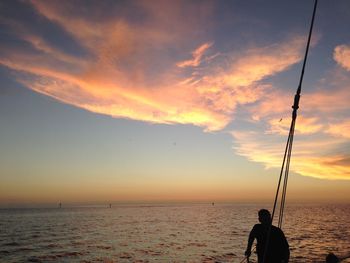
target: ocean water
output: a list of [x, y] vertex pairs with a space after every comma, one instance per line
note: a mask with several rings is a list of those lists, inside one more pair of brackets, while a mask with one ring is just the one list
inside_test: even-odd
[[[185, 204], [181, 205], [139, 205], [104, 207], [87, 207], [39, 209], [0, 209], [0, 262], [241, 262], [246, 245], [248, 235], [252, 226], [257, 222], [257, 211], [261, 208], [270, 206], [239, 204]], [[283, 228], [291, 248], [291, 262], [324, 262], [325, 255], [330, 252], [341, 255], [350, 254], [350, 205], [299, 205], [293, 204], [286, 207], [285, 222]], [[253, 253], [250, 262], [254, 262], [255, 257]]]

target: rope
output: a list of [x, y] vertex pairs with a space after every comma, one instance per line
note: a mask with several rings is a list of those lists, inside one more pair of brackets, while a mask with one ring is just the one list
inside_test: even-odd
[[[264, 263], [266, 262], [267, 249], [269, 244], [269, 240], [271, 231], [271, 228], [275, 213], [282, 179], [283, 175], [284, 175], [282, 194], [280, 204], [279, 216], [278, 223], [278, 227], [282, 228], [287, 189], [289, 173], [290, 163], [291, 159], [295, 128], [297, 115], [297, 111], [299, 107], [300, 96], [301, 94], [301, 90], [305, 69], [311, 39], [313, 27], [317, 6], [318, 0], [314, 0], [314, 5], [310, 28], [304, 57], [302, 69], [297, 90], [294, 99], [292, 118], [288, 136], [281, 168], [278, 183], [275, 197], [273, 207], [271, 218], [271, 223], [269, 227], [267, 237], [265, 249], [264, 253], [263, 262]], [[245, 257], [240, 263], [243, 263], [246, 259], [249, 263], [249, 257]]]
[[278, 227], [282, 228], [282, 222], [283, 218], [284, 210], [286, 195], [288, 179], [289, 175], [289, 171], [291, 156], [293, 142], [294, 136], [295, 122], [294, 120], [294, 124], [292, 126], [291, 136], [290, 137], [288, 150], [286, 167], [285, 171], [283, 188], [282, 192], [282, 196], [281, 200], [279, 218]]
[[[248, 263], [249, 263], [249, 257], [245, 256], [239, 263], [242, 263], [246, 261]], [[254, 253], [256, 249], [256, 247], [250, 252], [253, 253]]]
[[299, 103], [302, 85], [305, 69], [312, 33], [314, 21], [317, 5], [318, 0], [315, 0], [314, 5], [310, 28], [308, 37], [304, 59], [298, 87], [294, 99], [292, 118], [285, 150], [277, 188], [275, 197], [271, 219], [271, 224], [268, 230], [267, 238], [266, 243], [263, 260], [263, 263], [265, 263], [271, 230], [271, 227], [275, 213], [279, 194], [280, 187], [283, 175], [284, 177], [282, 193], [280, 205], [278, 224], [278, 227], [282, 227], [284, 212], [289, 172], [292, 150], [295, 128], [297, 115], [297, 111], [299, 107]]
[[249, 257], [245, 257], [238, 263], [242, 263], [246, 261], [246, 259], [248, 263], [249, 261]]
[[[285, 170], [285, 175], [282, 195], [281, 202], [280, 210], [279, 227], [283, 226], [282, 225], [283, 216], [285, 201], [287, 186], [288, 181], [289, 169], [293, 143], [295, 127], [297, 115], [297, 111], [299, 107], [299, 103], [302, 85], [305, 69], [306, 64], [308, 56], [309, 47], [310, 45], [313, 27], [317, 6], [318, 0], [315, 0], [313, 12], [311, 22], [306, 48], [302, 69], [298, 87], [294, 100], [292, 116], [292, 120], [289, 133], [289, 137], [287, 143], [286, 149], [288, 149], [286, 169]], [[282, 164], [281, 174], [282, 174], [284, 166]], [[280, 190], [278, 188], [277, 192]], [[275, 198], [275, 203], [277, 200]], [[273, 213], [274, 215], [274, 210]], [[272, 219], [273, 221], [273, 216]]]

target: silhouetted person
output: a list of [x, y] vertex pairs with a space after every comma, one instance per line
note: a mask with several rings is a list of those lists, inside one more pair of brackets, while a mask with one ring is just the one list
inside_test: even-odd
[[326, 263], [339, 263], [340, 261], [340, 260], [335, 254], [331, 253], [329, 253], [326, 257]]
[[290, 251], [289, 253], [289, 245], [286, 239], [284, 234], [281, 229], [272, 225], [270, 212], [266, 209], [262, 209], [258, 212], [259, 220], [260, 224], [256, 224], [252, 229], [249, 236], [247, 247], [245, 254], [248, 258], [251, 254], [251, 249], [255, 238], [257, 240], [257, 244], [256, 248], [258, 259], [258, 263], [263, 263], [266, 246], [267, 237], [269, 234], [269, 240], [265, 257], [264, 263], [287, 263], [289, 260]]

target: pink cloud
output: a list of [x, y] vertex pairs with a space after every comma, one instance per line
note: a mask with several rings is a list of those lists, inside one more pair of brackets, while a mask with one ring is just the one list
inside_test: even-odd
[[[338, 70], [332, 70], [327, 77], [319, 82], [317, 89], [307, 90], [302, 94], [296, 126], [291, 170], [301, 175], [325, 179], [350, 179], [350, 167], [347, 154], [342, 150], [349, 143], [350, 125], [348, 119], [348, 115], [350, 95], [348, 88], [350, 81], [349, 76]], [[250, 160], [261, 163], [267, 168], [280, 168], [283, 156], [282, 156], [290, 126], [291, 118], [291, 108], [294, 94], [290, 92], [284, 93], [271, 86], [269, 91], [263, 95], [255, 105], [247, 105], [248, 118], [255, 127], [248, 131], [232, 132], [235, 142], [235, 151], [239, 154], [246, 157]]]
[[[139, 2], [140, 6], [152, 14], [143, 24], [131, 24], [121, 17], [117, 19], [112, 17], [96, 21], [87, 17], [76, 15], [77, 10], [72, 7], [69, 2], [61, 3], [53, 1], [31, 1], [39, 13], [63, 28], [82, 46], [88, 49], [91, 55], [88, 59], [78, 59], [55, 48], [33, 32], [29, 34], [24, 30], [18, 30], [18, 36], [32, 45], [37, 55], [23, 52], [19, 53], [9, 47], [3, 47], [9, 51], [7, 57], [1, 59], [1, 63], [14, 70], [33, 75], [31, 78], [18, 76], [18, 80], [37, 92], [50, 96], [60, 101], [98, 113], [105, 114], [118, 118], [127, 118], [155, 123], [177, 124], [176, 123], [197, 125], [209, 131], [221, 130], [232, 120], [237, 106], [257, 102], [262, 96], [269, 85], [260, 85], [258, 81], [282, 71], [301, 59], [302, 45], [299, 37], [286, 39], [284, 42], [245, 51], [238, 55], [216, 53], [207, 58], [203, 55], [212, 46], [212, 42], [206, 42], [193, 51], [193, 60], [182, 65], [198, 65], [202, 60], [223, 59], [231, 62], [227, 68], [219, 68], [209, 64], [199, 72], [195, 69], [187, 75], [176, 66], [176, 58], [172, 57], [164, 48], [172, 45], [177, 53], [185, 55], [184, 46], [188, 45], [188, 36], [193, 31], [178, 16], [183, 15], [181, 9], [174, 4], [173, 8], [164, 7], [169, 16], [160, 15], [148, 2]], [[201, 24], [195, 18], [190, 18], [192, 27]], [[175, 31], [170, 32], [163, 23], [171, 24]], [[157, 74], [149, 72], [154, 67], [158, 69]], [[207, 17], [209, 7], [203, 11]]]
[[335, 47], [333, 55], [334, 60], [341, 66], [345, 69], [349, 71], [350, 71], [350, 46], [348, 45], [340, 45], [336, 47]]
[[[318, 132], [322, 130], [325, 126], [320, 118], [314, 117], [305, 117], [301, 115], [297, 120], [297, 124], [295, 128], [296, 133], [299, 134], [313, 134]], [[270, 128], [268, 132], [281, 134], [286, 135], [289, 133], [291, 118], [284, 118], [286, 119], [280, 118], [281, 119], [276, 118], [278, 119], [272, 119], [268, 120], [268, 122], [270, 126]]]
[[[190, 36], [203, 17], [208, 17], [211, 8], [205, 9], [203, 16], [195, 17], [181, 19], [181, 4], [173, 2], [171, 7], [164, 6], [164, 14], [147, 1], [137, 3], [149, 14], [148, 19], [139, 24], [131, 23], [122, 17], [117, 19], [111, 17], [96, 21], [83, 16], [78, 16], [68, 2], [40, 1], [31, 1], [40, 14], [59, 26], [84, 48], [88, 50], [90, 57], [81, 59], [56, 48], [43, 38], [33, 32], [27, 32], [25, 25], [14, 25], [19, 38], [32, 46], [33, 52], [2, 45], [6, 55], [0, 59], [1, 64], [17, 72], [18, 80], [30, 89], [58, 100], [96, 113], [108, 115], [117, 118], [125, 118], [154, 123], [177, 124], [190, 124], [202, 127], [205, 131], [218, 131], [223, 129], [237, 117], [236, 112], [238, 107], [246, 113], [248, 121], [255, 127], [248, 131], [233, 131], [232, 135], [235, 141], [235, 152], [253, 161], [263, 163], [267, 168], [280, 167], [285, 138], [290, 123], [291, 107], [294, 91], [284, 92], [274, 86], [268, 78], [286, 70], [300, 61], [304, 51], [305, 39], [298, 36], [290, 37], [277, 43], [236, 51], [226, 52], [218, 51], [209, 38], [192, 52], [192, 58], [179, 62], [177, 57], [187, 57], [188, 47], [192, 45]], [[338, 76], [319, 85], [318, 90], [303, 92], [296, 132], [304, 144], [296, 142], [292, 166], [293, 171], [308, 177], [349, 179], [349, 166], [345, 161], [347, 157], [338, 153], [330, 154], [335, 149], [348, 141], [348, 122], [337, 117], [342, 112], [348, 110], [350, 97], [347, 87], [350, 81], [338, 72]], [[335, 54], [346, 54], [345, 49], [337, 48]], [[326, 151], [327, 155], [321, 155], [320, 147]], [[174, 55], [167, 51], [170, 46]], [[214, 53], [206, 55], [209, 49]], [[333, 90], [330, 96], [329, 85]], [[342, 61], [338, 55], [334, 58]], [[168, 28], [174, 28], [170, 33]]]
[[204, 43], [195, 50], [192, 53], [193, 58], [192, 59], [183, 61], [176, 63], [177, 66], [181, 68], [190, 67], [196, 67], [200, 65], [201, 61], [202, 58], [204, 54], [213, 44], [214, 43]]
[[[348, 180], [350, 177], [350, 163], [348, 162], [349, 156], [342, 154], [336, 154], [326, 153], [337, 145], [342, 145], [345, 140], [333, 140], [317, 139], [310, 137], [306, 140], [301, 140], [298, 134], [294, 144], [291, 165], [290, 169], [295, 172], [301, 175], [323, 179], [337, 179]], [[282, 163], [283, 153], [285, 145], [285, 136], [281, 137], [278, 137], [273, 134], [267, 134], [259, 132], [232, 132], [232, 135], [236, 142], [234, 149], [237, 153], [255, 162], [261, 163], [268, 169], [275, 168], [276, 173], [278, 173], [277, 169], [280, 169]]]
[[328, 133], [332, 135], [337, 137], [341, 137], [345, 138], [350, 139], [350, 120], [346, 120], [348, 119], [341, 121], [333, 123], [331, 123], [326, 131]]
[[300, 61], [302, 49], [304, 48], [305, 40], [301, 37], [293, 37], [282, 43], [278, 43], [263, 47], [248, 50], [233, 63], [229, 73], [225, 77], [225, 81], [229, 84], [236, 86], [247, 86], [268, 76], [271, 76], [287, 69], [292, 65]]

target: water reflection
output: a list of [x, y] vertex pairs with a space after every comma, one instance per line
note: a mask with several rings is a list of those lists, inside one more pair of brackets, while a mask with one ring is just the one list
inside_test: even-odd
[[[263, 206], [247, 205], [204, 204], [199, 205], [143, 206], [115, 206], [104, 208], [18, 209], [0, 209], [0, 262], [166, 262], [238, 262], [242, 259], [251, 225], [257, 223], [256, 212]], [[331, 206], [327, 205], [289, 205], [286, 209], [284, 231], [291, 247], [291, 262], [322, 262], [328, 252], [343, 254], [350, 252], [350, 231], [349, 224], [350, 206], [344, 205]]]

